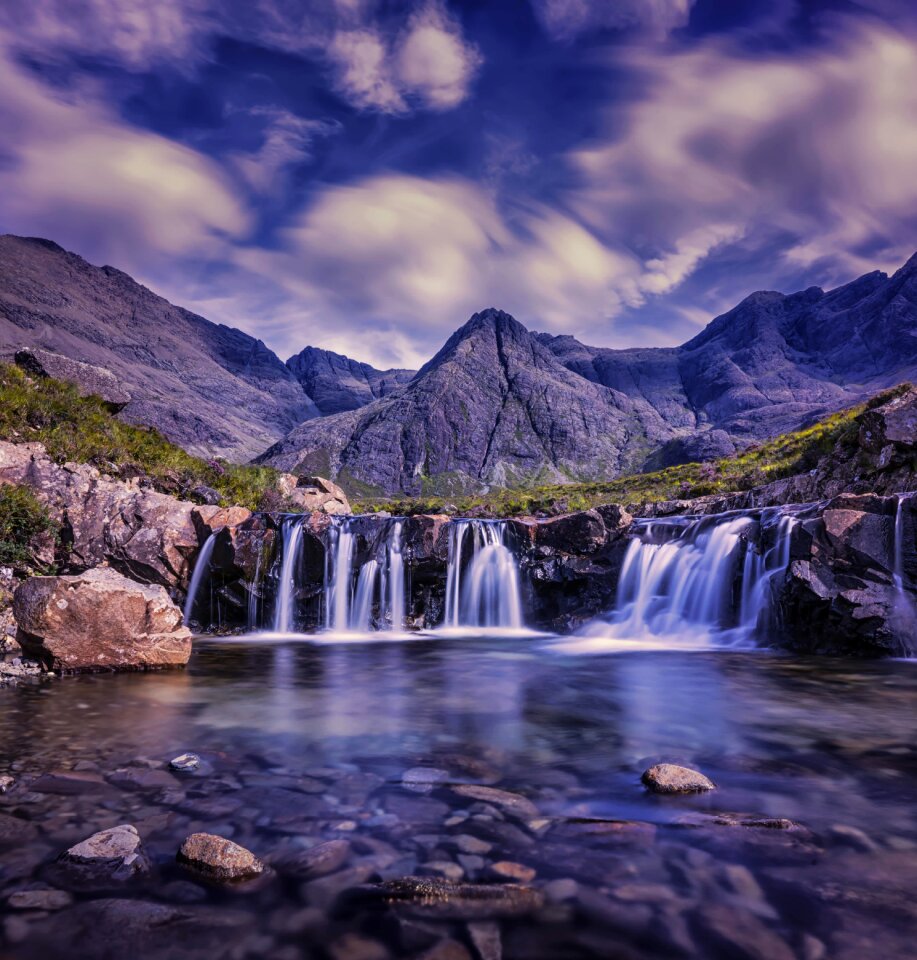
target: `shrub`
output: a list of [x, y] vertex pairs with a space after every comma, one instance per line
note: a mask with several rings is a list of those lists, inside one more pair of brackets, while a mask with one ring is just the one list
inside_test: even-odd
[[37, 536], [46, 533], [56, 533], [57, 527], [44, 506], [26, 485], [1, 485], [0, 490], [0, 564], [16, 567], [33, 565], [32, 543]]

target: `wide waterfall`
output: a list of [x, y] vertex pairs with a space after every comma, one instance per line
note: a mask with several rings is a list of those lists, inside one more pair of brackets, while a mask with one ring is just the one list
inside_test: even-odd
[[773, 592], [786, 573], [790, 559], [791, 534], [796, 521], [791, 512], [776, 508], [746, 513], [735, 513], [704, 517], [676, 517], [663, 520], [638, 520], [622, 566], [614, 612], [605, 620], [592, 623], [566, 645], [574, 649], [600, 649], [605, 646], [752, 646], [773, 622]]
[[506, 524], [500, 521], [466, 520], [459, 519], [450, 522], [444, 627], [453, 630], [465, 628], [522, 630], [523, 624], [517, 560], [505, 542]]
[[356, 538], [351, 518], [344, 518], [335, 521], [329, 532], [324, 593], [326, 629], [336, 634], [366, 634], [375, 628], [396, 633], [404, 630], [406, 613], [405, 569], [402, 552], [403, 544], [403, 523], [399, 520], [390, 521], [373, 549], [373, 554], [356, 567]]
[[210, 561], [216, 540], [215, 534], [211, 534], [205, 542], [198, 554], [193, 570], [183, 610], [183, 616], [185, 623], [189, 622], [194, 611], [201, 585], [210, 572]]

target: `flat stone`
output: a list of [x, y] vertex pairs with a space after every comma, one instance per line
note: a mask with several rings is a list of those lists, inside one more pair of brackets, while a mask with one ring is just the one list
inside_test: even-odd
[[223, 881], [237, 880], [251, 878], [262, 874], [266, 869], [265, 864], [247, 849], [225, 838], [206, 833], [195, 833], [186, 838], [182, 844], [177, 855], [177, 860], [192, 869], [212, 879]]
[[490, 865], [488, 872], [491, 877], [499, 881], [507, 881], [521, 883], [529, 883], [535, 879], [536, 872], [534, 868], [512, 861], [498, 861]]
[[415, 876], [396, 879], [360, 888], [352, 893], [366, 899], [379, 901], [416, 916], [443, 919], [485, 920], [506, 917], [518, 917], [535, 913], [544, 906], [544, 898], [540, 892], [529, 887], [507, 884], [496, 885], [457, 883], [441, 879]]
[[417, 793], [430, 793], [435, 786], [449, 780], [450, 776], [448, 771], [436, 768], [424, 767], [415, 767], [403, 772], [401, 779], [401, 784], [405, 789]]
[[463, 879], [465, 871], [461, 865], [449, 860], [441, 861], [429, 861], [420, 865], [417, 869], [419, 874], [423, 876], [440, 877], [454, 881], [458, 881]]
[[72, 896], [65, 891], [48, 888], [24, 890], [13, 892], [6, 900], [10, 908], [20, 910], [31, 910], [54, 911], [70, 906], [73, 901]]
[[492, 848], [492, 844], [468, 834], [461, 834], [452, 838], [450, 842], [462, 853], [482, 856], [488, 854]]
[[283, 872], [299, 879], [309, 880], [333, 873], [342, 867], [351, 854], [351, 845], [347, 840], [335, 839], [315, 846], [284, 859], [278, 866]]
[[488, 786], [472, 784], [461, 784], [453, 787], [452, 791], [461, 797], [480, 801], [495, 806], [505, 813], [519, 819], [528, 820], [537, 818], [539, 812], [536, 806], [526, 798], [518, 794]]
[[663, 763], [651, 767], [645, 771], [641, 778], [643, 783], [653, 792], [661, 794], [672, 794], [705, 792], [715, 789], [715, 784], [700, 772], [684, 766]]

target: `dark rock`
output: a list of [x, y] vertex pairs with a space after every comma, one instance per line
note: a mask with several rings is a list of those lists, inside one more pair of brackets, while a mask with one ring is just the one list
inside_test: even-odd
[[177, 855], [178, 861], [193, 870], [210, 879], [221, 881], [232, 881], [253, 878], [263, 873], [266, 869], [264, 863], [248, 850], [232, 841], [208, 833], [196, 833], [187, 837], [181, 846]]
[[737, 909], [724, 903], [709, 902], [702, 905], [695, 918], [703, 938], [710, 940], [728, 955], [740, 960], [794, 960], [795, 954], [781, 937], [756, 916], [746, 910]]
[[73, 901], [73, 897], [65, 891], [47, 888], [14, 891], [7, 898], [7, 904], [11, 909], [20, 910], [30, 910], [55, 911], [70, 906]]
[[96, 568], [79, 575], [56, 577], [33, 577], [19, 586], [14, 596], [13, 609], [19, 629], [18, 638], [23, 650], [50, 668], [68, 671], [142, 669], [181, 666], [187, 663], [191, 650], [191, 633], [182, 623], [181, 611], [174, 605], [162, 587], [138, 584], [109, 568]]
[[325, 842], [282, 859], [277, 865], [282, 872], [299, 879], [307, 880], [331, 874], [340, 869], [351, 855], [351, 844], [345, 840], [339, 839]]
[[537, 912], [543, 905], [543, 896], [532, 888], [509, 884], [494, 885], [476, 884], [461, 884], [435, 878], [405, 877], [351, 891], [351, 898], [390, 906], [418, 916], [431, 918], [476, 920], [522, 916]]

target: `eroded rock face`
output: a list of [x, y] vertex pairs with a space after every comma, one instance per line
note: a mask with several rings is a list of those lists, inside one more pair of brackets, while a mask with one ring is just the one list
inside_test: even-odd
[[[794, 532], [789, 577], [780, 597], [780, 612], [788, 643], [795, 649], [811, 652], [867, 656], [899, 653], [914, 629], [913, 597], [895, 583], [896, 553], [900, 550], [901, 562], [909, 582], [917, 566], [913, 505], [911, 499], [902, 500], [900, 521], [898, 497], [843, 495], [828, 502], [820, 514], [803, 521]], [[903, 541], [896, 547], [896, 536]]]
[[191, 632], [183, 625], [181, 612], [160, 586], [142, 585], [128, 579], [111, 568], [99, 567], [78, 575], [33, 577], [19, 586], [14, 594], [13, 609], [19, 629], [17, 638], [25, 653], [52, 669], [67, 671], [125, 670], [182, 666], [187, 663], [191, 650]]

